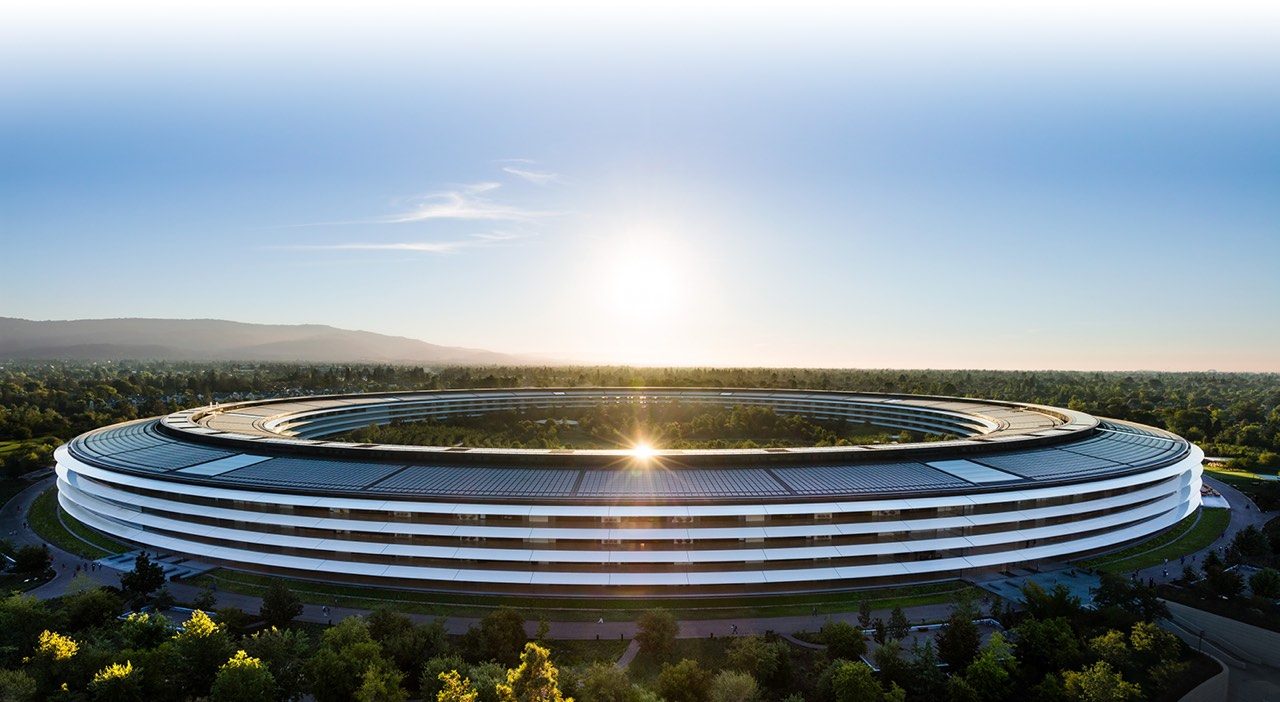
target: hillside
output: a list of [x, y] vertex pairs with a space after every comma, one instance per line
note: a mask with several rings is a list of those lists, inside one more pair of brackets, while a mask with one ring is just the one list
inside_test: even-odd
[[0, 358], [8, 359], [205, 361], [216, 360], [332, 362], [376, 362], [434, 364], [527, 364], [531, 360], [483, 350], [437, 345], [414, 339], [319, 325], [267, 325], [215, 320], [142, 319], [138, 318], [38, 321], [0, 317]]

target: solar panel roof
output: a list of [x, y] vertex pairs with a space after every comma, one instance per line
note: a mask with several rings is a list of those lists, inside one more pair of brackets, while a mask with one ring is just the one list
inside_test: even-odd
[[[205, 445], [157, 431], [155, 419], [108, 427], [78, 437], [68, 446], [75, 456], [99, 466], [158, 475], [168, 474], [215, 484], [251, 484], [260, 488], [305, 489], [385, 495], [608, 501], [769, 499], [792, 495], [836, 497], [972, 489], [986, 484], [1001, 488], [1016, 484], [1079, 478], [1171, 463], [1186, 453], [1187, 443], [1169, 434], [1122, 423], [1104, 422], [1094, 434], [1044, 447], [1016, 448], [1016, 440], [982, 442], [985, 452], [965, 454], [963, 458], [923, 461], [872, 459], [865, 462], [726, 466], [708, 468], [655, 465], [639, 470], [622, 466], [598, 467], [448, 464], [445, 452], [425, 459], [409, 452], [404, 458], [371, 461], [283, 454], [295, 444], [283, 438], [250, 442], [241, 450]], [[939, 442], [937, 449], [977, 445], [972, 442]], [[795, 460], [793, 451], [774, 454]]]

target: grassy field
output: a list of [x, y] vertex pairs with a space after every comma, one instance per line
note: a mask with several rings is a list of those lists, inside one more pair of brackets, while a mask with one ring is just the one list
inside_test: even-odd
[[88, 559], [95, 559], [128, 551], [132, 548], [115, 541], [92, 530], [64, 513], [59, 521], [60, 508], [57, 503], [55, 488], [51, 488], [39, 496], [33, 503], [28, 515], [28, 521], [31, 527], [40, 537], [64, 550]]
[[1185, 518], [1171, 529], [1152, 538], [1117, 552], [1083, 562], [1081, 565], [1109, 572], [1126, 573], [1160, 564], [1206, 547], [1225, 531], [1230, 519], [1230, 509], [1200, 508], [1196, 513]]
[[[387, 604], [401, 611], [443, 616], [483, 616], [502, 606], [515, 607], [526, 617], [562, 621], [593, 621], [601, 617], [611, 621], [630, 621], [649, 608], [665, 607], [683, 619], [707, 619], [810, 614], [815, 607], [820, 614], [855, 611], [863, 599], [869, 600], [874, 608], [907, 607], [951, 602], [961, 594], [975, 595], [979, 590], [959, 581], [844, 593], [759, 597], [734, 597], [693, 599], [601, 600], [460, 595], [398, 590], [385, 590], [304, 580], [284, 579], [290, 588], [305, 602], [369, 609]], [[218, 569], [190, 581], [199, 585], [211, 582], [220, 590], [260, 596], [275, 577], [224, 569]]]
[[1261, 509], [1265, 511], [1280, 509], [1280, 481], [1261, 479], [1234, 472], [1210, 470], [1207, 474], [1211, 477], [1229, 485], [1246, 494]]

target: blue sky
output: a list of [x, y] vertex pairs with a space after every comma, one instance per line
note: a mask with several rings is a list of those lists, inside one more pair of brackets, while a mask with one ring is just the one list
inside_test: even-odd
[[326, 323], [452, 344], [599, 362], [812, 366], [1280, 370], [1280, 49], [1271, 41], [1280, 25], [1265, 9], [1217, 4], [1196, 13], [1110, 12], [1102, 5], [1013, 16], [997, 3], [972, 16], [925, 4], [898, 15], [795, 9], [732, 15], [728, 7], [629, 9], [606, 13], [568, 5], [534, 15], [509, 5], [435, 14], [382, 6], [270, 15], [234, 3], [207, 14], [142, 5], [103, 15], [86, 6], [0, 19], [0, 239], [9, 265], [0, 280], [0, 315], [34, 318], [205, 317], [276, 323]]

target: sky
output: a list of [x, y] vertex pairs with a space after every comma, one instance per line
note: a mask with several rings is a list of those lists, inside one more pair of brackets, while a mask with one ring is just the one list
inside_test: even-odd
[[0, 316], [48, 319], [123, 317], [214, 318], [267, 323], [322, 323], [469, 347], [592, 363], [922, 368], [1280, 371], [1280, 41], [1280, 9], [1259, 3], [906, 3], [874, 5], [667, 3], [573, 4], [193, 3], [55, 2], [0, 7]]

